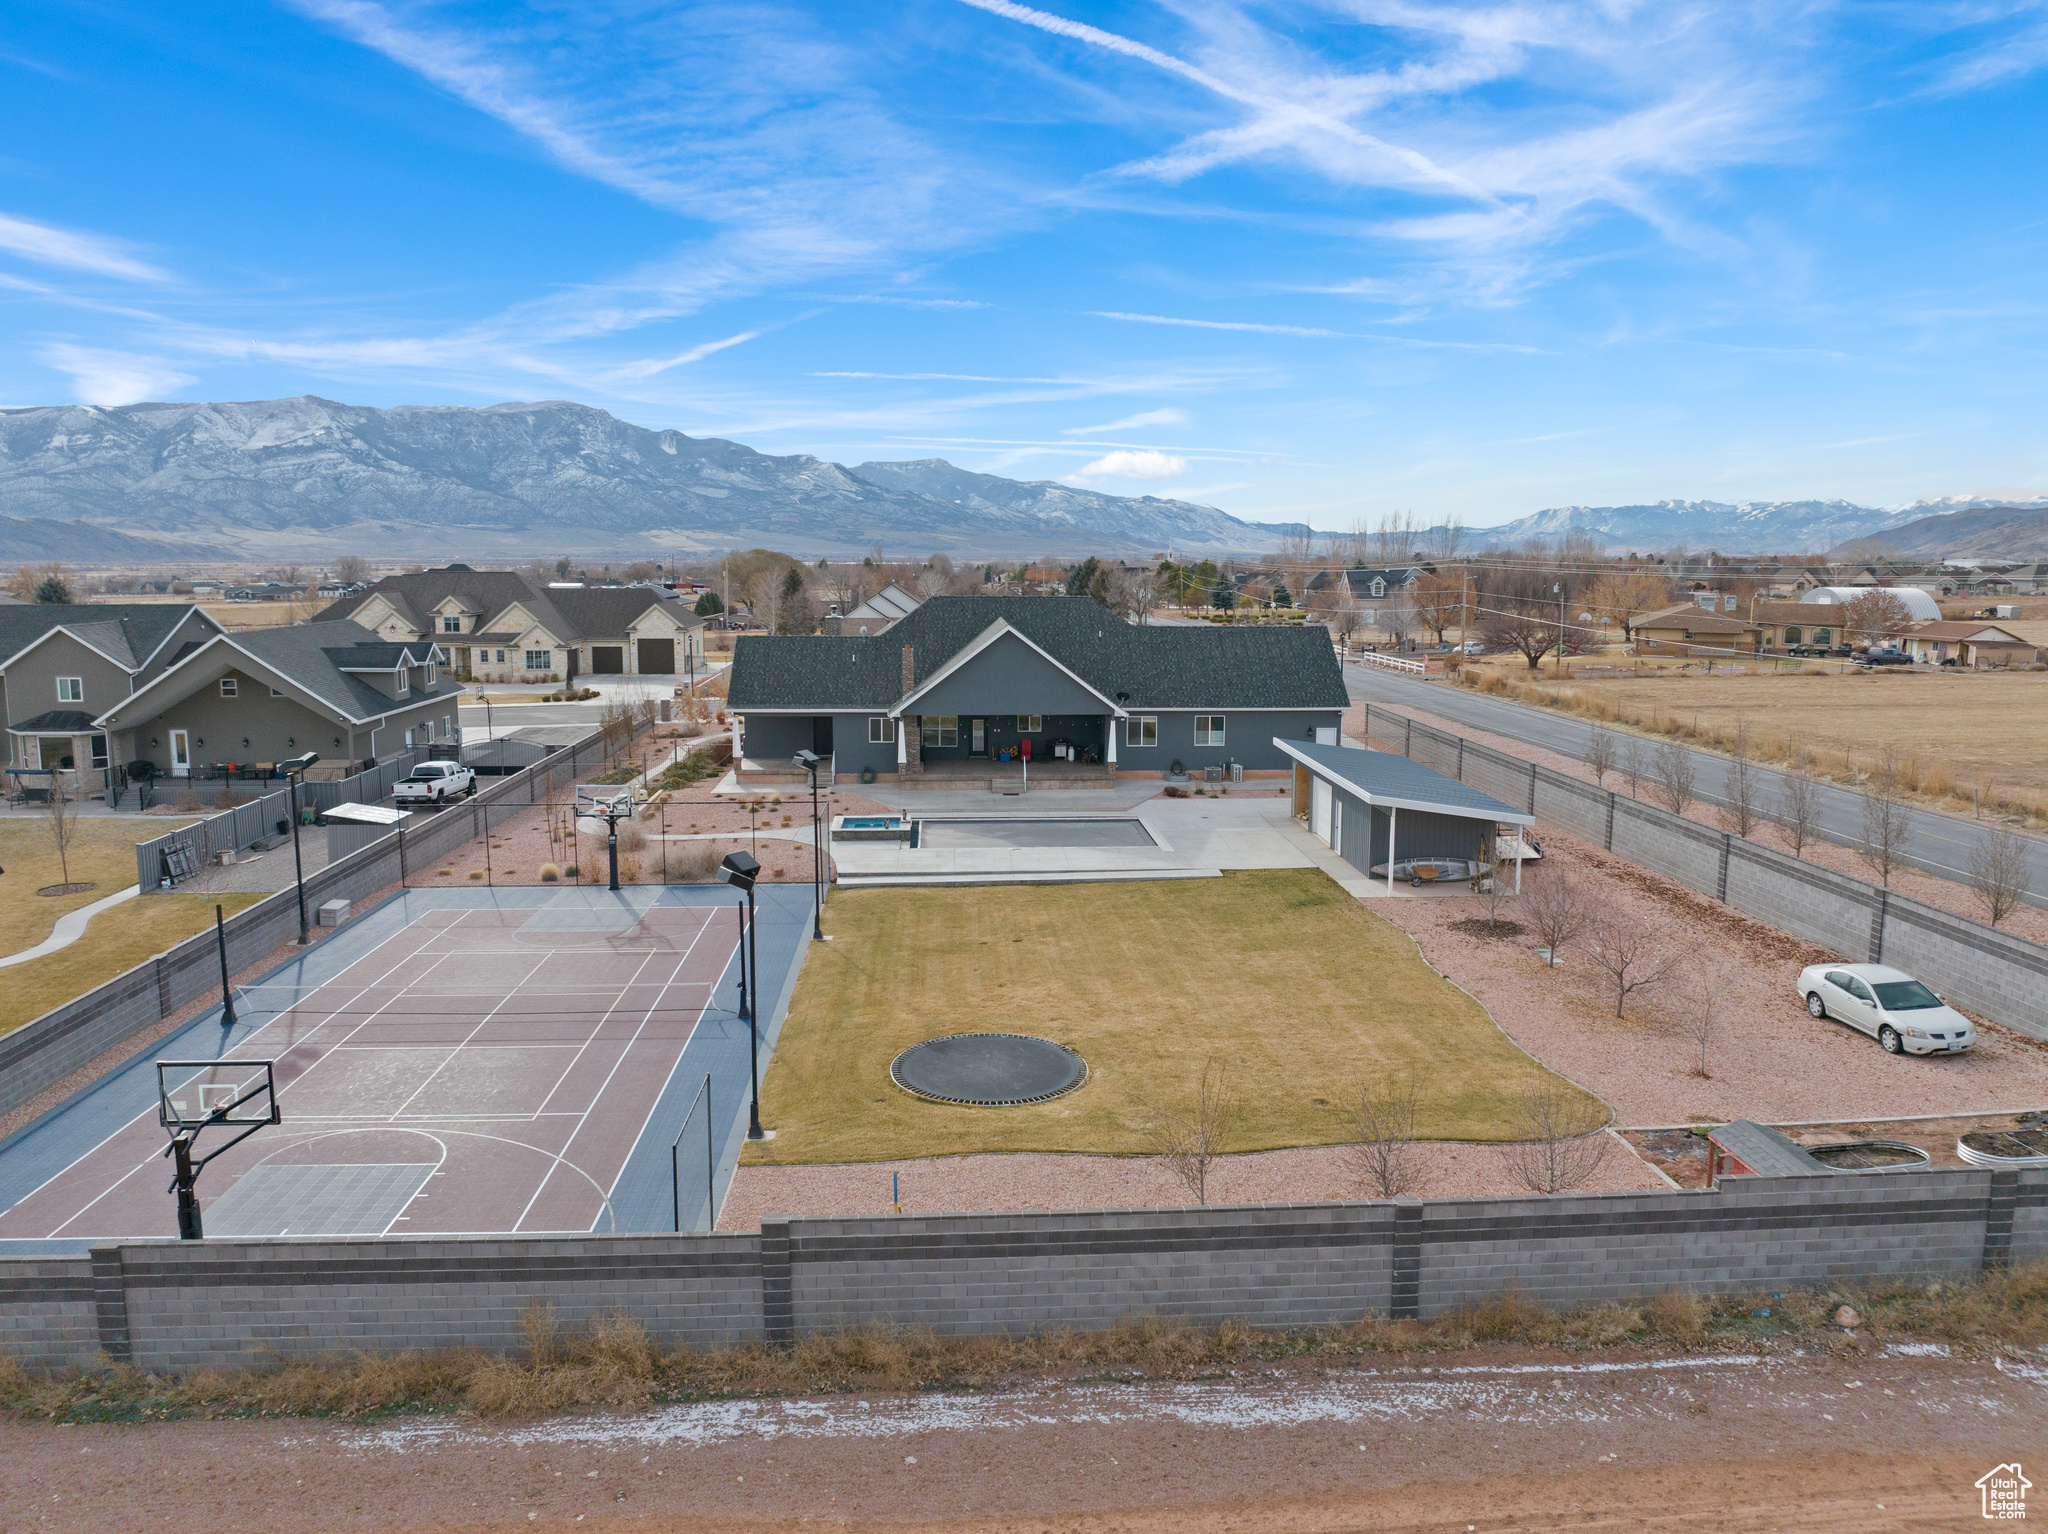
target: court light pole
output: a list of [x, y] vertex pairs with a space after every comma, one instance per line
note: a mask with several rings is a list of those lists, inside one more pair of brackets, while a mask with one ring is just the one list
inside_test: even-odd
[[806, 749], [795, 754], [794, 763], [808, 772], [813, 806], [814, 878], [814, 924], [813, 941], [824, 940], [821, 923], [823, 870], [821, 833], [819, 827], [818, 773], [820, 759], [814, 752]]
[[750, 950], [754, 973], [753, 1006], [747, 1013], [750, 1039], [750, 1093], [748, 1138], [755, 1141], [766, 1138], [760, 1119], [758, 1062], [758, 1017], [761, 993], [759, 980], [754, 887], [760, 870], [758, 862], [746, 853], [737, 851], [724, 858], [721, 868], [722, 878], [746, 895], [746, 927], [742, 935], [742, 974], [747, 970]]
[[299, 925], [299, 946], [306, 946], [311, 941], [303, 878], [303, 864], [300, 843], [300, 824], [299, 785], [304, 772], [319, 760], [318, 753], [308, 752], [301, 756], [281, 764], [288, 777]]

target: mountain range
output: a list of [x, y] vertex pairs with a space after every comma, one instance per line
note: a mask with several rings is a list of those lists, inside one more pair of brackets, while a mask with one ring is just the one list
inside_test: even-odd
[[[0, 560], [66, 559], [78, 563], [251, 560], [316, 564], [351, 552], [380, 560], [685, 555], [765, 545], [808, 557], [862, 555], [879, 543], [887, 554], [1213, 556], [1269, 553], [1305, 525], [1251, 522], [1201, 504], [976, 473], [936, 459], [842, 465], [806, 455], [773, 456], [732, 441], [636, 427], [594, 407], [561, 401], [470, 407], [361, 407], [308, 396], [269, 401], [0, 409]], [[1883, 509], [1837, 500], [1726, 503], [1696, 500], [1543, 510], [1467, 537], [1513, 544], [1586, 532], [1611, 550], [1716, 549], [1725, 553], [1813, 553], [1880, 532], [1897, 552], [2022, 557], [2048, 554], [2048, 498], [2031, 491], [1999, 491]]]
[[731, 441], [642, 428], [573, 402], [378, 409], [301, 397], [261, 402], [47, 407], [0, 411], [0, 518], [86, 523], [254, 557], [309, 563], [351, 552], [382, 559], [709, 552], [763, 545], [807, 556], [864, 554], [877, 543], [898, 554], [1045, 555], [1262, 552], [1302, 526], [1248, 523], [1214, 508], [1150, 496], [1123, 497], [1049, 481], [1019, 481], [965, 471], [939, 459], [844, 466], [805, 455], [771, 456]]

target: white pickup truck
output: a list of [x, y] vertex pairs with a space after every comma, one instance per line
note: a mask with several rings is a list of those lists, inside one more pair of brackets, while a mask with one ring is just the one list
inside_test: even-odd
[[394, 786], [394, 804], [443, 804], [476, 791], [474, 771], [456, 762], [432, 761], [418, 765]]

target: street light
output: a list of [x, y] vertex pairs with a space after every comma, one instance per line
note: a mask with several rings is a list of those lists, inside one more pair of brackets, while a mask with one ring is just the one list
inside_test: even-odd
[[300, 826], [299, 785], [304, 772], [320, 759], [317, 753], [309, 752], [299, 757], [279, 764], [287, 776], [289, 785], [291, 830], [293, 839], [299, 925], [299, 945], [304, 946], [310, 943], [310, 932], [303, 879], [303, 866], [299, 834]]
[[[740, 951], [742, 978], [741, 1012], [749, 1021], [750, 1043], [750, 1119], [747, 1137], [752, 1141], [766, 1138], [760, 1121], [758, 1061], [758, 1016], [761, 998], [755, 916], [754, 886], [760, 870], [758, 862], [744, 851], [734, 851], [723, 860], [720, 871], [722, 879], [747, 896]], [[746, 978], [749, 968], [753, 969], [752, 1007], [748, 1005]]]
[[824, 939], [821, 922], [823, 869], [821, 832], [819, 828], [818, 771], [820, 759], [815, 752], [805, 749], [796, 753], [792, 761], [808, 773], [813, 806], [814, 875], [814, 941]]

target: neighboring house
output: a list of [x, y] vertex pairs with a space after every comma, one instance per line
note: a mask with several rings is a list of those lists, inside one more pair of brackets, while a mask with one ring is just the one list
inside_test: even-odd
[[1251, 774], [1276, 775], [1293, 767], [1272, 738], [1336, 742], [1348, 698], [1326, 631], [1319, 627], [1133, 626], [1089, 598], [949, 596], [929, 599], [881, 636], [749, 636], [736, 644], [728, 697], [742, 770], [785, 770], [798, 749], [815, 750], [838, 774], [872, 773], [895, 780], [925, 775], [990, 775], [1029, 746], [1033, 773], [1049, 761], [1055, 774], [1146, 777], [1236, 764]]
[[859, 635], [880, 634], [922, 605], [922, 600], [892, 583], [875, 595], [844, 613], [828, 616], [822, 623], [823, 632], [830, 635]]
[[1761, 647], [1767, 650], [1785, 650], [1796, 646], [1832, 648], [1849, 642], [1849, 634], [1836, 615], [1803, 601], [1758, 599], [1751, 604], [1750, 617], [1759, 634]]
[[1639, 653], [1659, 651], [1684, 655], [1715, 655], [1730, 652], [1753, 653], [1760, 648], [1761, 636], [1757, 623], [1736, 616], [1712, 612], [1690, 602], [1636, 618], [1632, 628]]
[[431, 640], [386, 641], [358, 623], [343, 620], [221, 634], [186, 646], [160, 676], [100, 714], [93, 724], [113, 741], [117, 760], [150, 761], [159, 775], [175, 778], [218, 775], [225, 767], [258, 768], [311, 751], [326, 759], [370, 764], [438, 741], [459, 742], [459, 682], [440, 667], [440, 654]]
[[[1388, 629], [1403, 626], [1383, 621], [1387, 605], [1413, 600], [1409, 590], [1424, 573], [1418, 565], [1383, 569], [1354, 568], [1339, 572], [1324, 571], [1311, 578], [1306, 588], [1311, 597], [1320, 592], [1336, 592], [1340, 609], [1362, 613], [1365, 628]], [[1405, 627], [1414, 628], [1411, 616]]]
[[13, 768], [74, 773], [73, 791], [104, 792], [122, 759], [94, 720], [161, 674], [180, 650], [222, 633], [221, 625], [193, 605], [164, 604], [23, 604], [0, 607], [0, 701], [9, 735], [8, 763]]
[[294, 599], [302, 594], [303, 588], [291, 584], [275, 582], [234, 585], [227, 587], [224, 594], [230, 601], [273, 601]]
[[2007, 668], [2032, 664], [2036, 654], [2034, 646], [2005, 627], [1978, 621], [1940, 621], [1920, 623], [1898, 636], [1898, 642], [1918, 663], [1954, 665], [1970, 669]]
[[2031, 562], [2013, 567], [2005, 571], [2005, 577], [2010, 583], [2010, 590], [2017, 594], [2039, 594], [2048, 593], [2048, 562]]
[[663, 589], [636, 586], [553, 583], [542, 586], [515, 572], [475, 570], [462, 564], [387, 578], [325, 609], [316, 621], [351, 620], [392, 641], [430, 639], [439, 644], [459, 679], [490, 682], [561, 680], [587, 674], [671, 676], [703, 670], [703, 619]]

